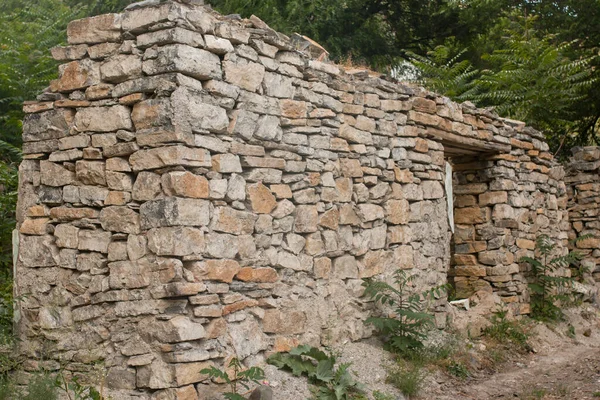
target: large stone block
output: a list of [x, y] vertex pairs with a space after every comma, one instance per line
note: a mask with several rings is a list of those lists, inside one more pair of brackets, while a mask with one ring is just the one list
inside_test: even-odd
[[252, 209], [255, 213], [262, 214], [269, 214], [277, 206], [277, 202], [275, 197], [269, 189], [261, 183], [257, 183], [248, 186], [247, 189], [248, 197], [250, 201]]
[[138, 213], [128, 207], [120, 206], [104, 207], [100, 212], [99, 219], [104, 230], [108, 231], [135, 234], [139, 233], [140, 227], [139, 217]]
[[59, 66], [59, 78], [51, 82], [50, 86], [53, 91], [62, 92], [70, 92], [76, 90], [84, 89], [100, 83], [101, 79], [99, 64], [89, 59], [85, 59], [75, 61]]
[[129, 130], [133, 127], [130, 115], [130, 111], [126, 106], [119, 105], [108, 107], [91, 107], [79, 109], [75, 117], [75, 129], [81, 132], [85, 131], [104, 132], [110, 132], [117, 131], [121, 129]]
[[148, 247], [151, 252], [160, 256], [184, 256], [194, 254], [201, 254], [205, 248], [204, 233], [200, 230], [195, 228], [183, 227], [165, 227], [161, 228], [155, 228], [148, 231], [147, 235], [148, 243]]
[[218, 56], [207, 51], [182, 44], [166, 45], [158, 48], [156, 59], [150, 59], [143, 62], [143, 71], [148, 75], [154, 75], [172, 72], [178, 72], [200, 80], [221, 79], [222, 72], [220, 60]]
[[251, 213], [237, 210], [227, 207], [217, 207], [215, 209], [210, 227], [216, 231], [234, 234], [238, 235], [254, 233], [254, 227], [257, 217], [257, 216]]
[[33, 236], [19, 235], [19, 260], [27, 267], [48, 267], [58, 265], [60, 261], [59, 251], [54, 242], [54, 238], [50, 235], [38, 236]]
[[23, 133], [22, 137], [24, 142], [40, 141], [44, 140], [59, 139], [64, 137], [68, 134], [70, 126], [73, 121], [74, 112], [70, 110], [62, 109], [39, 113], [29, 114], [25, 116], [23, 123]]
[[225, 109], [210, 103], [199, 93], [180, 86], [171, 96], [171, 105], [174, 113], [173, 120], [177, 127], [185, 132], [190, 131], [205, 133], [206, 131], [218, 133], [226, 133], [230, 123]]
[[251, 92], [256, 92], [262, 83], [265, 75], [265, 68], [262, 64], [255, 63], [240, 57], [233, 56], [223, 62], [224, 75], [225, 81], [233, 84], [241, 88]]
[[41, 184], [49, 186], [58, 187], [69, 185], [75, 182], [75, 174], [62, 166], [62, 165], [47, 161], [43, 160], [40, 163], [40, 174]]
[[100, 72], [102, 80], [106, 82], [119, 83], [142, 75], [142, 62], [140, 57], [136, 55], [118, 55], [111, 58], [100, 66]]
[[262, 321], [263, 331], [267, 333], [292, 334], [297, 334], [304, 333], [307, 321], [306, 315], [303, 311], [270, 309], [271, 310], [266, 310]]
[[204, 200], [173, 197], [167, 197], [167, 198], [144, 202], [140, 208], [140, 220], [142, 229], [147, 229], [166, 226], [205, 226], [209, 224], [210, 218], [210, 211], [209, 202]]
[[118, 42], [121, 38], [121, 26], [122, 16], [119, 14], [105, 14], [92, 17], [76, 20], [69, 23], [67, 27], [68, 44], [90, 44], [106, 42]]
[[206, 149], [190, 148], [179, 145], [138, 151], [130, 156], [130, 162], [134, 171], [148, 170], [161, 168], [170, 166], [205, 167], [211, 167], [211, 161], [210, 153]]
[[229, 283], [231, 283], [235, 275], [239, 272], [241, 268], [238, 262], [234, 260], [208, 260], [195, 262], [185, 266], [193, 273], [196, 280], [200, 281], [205, 280], [211, 280]]
[[175, 171], [162, 175], [162, 187], [165, 193], [169, 196], [177, 196], [202, 199], [209, 197], [209, 184], [207, 179], [203, 176], [193, 174], [187, 171], [183, 172], [179, 171]]
[[133, 289], [146, 287], [150, 285], [151, 271], [151, 265], [149, 261], [144, 259], [141, 259], [137, 261], [123, 261], [113, 262], [108, 264], [110, 270], [109, 277], [109, 285], [111, 289]]
[[151, 326], [152, 330], [150, 332], [158, 341], [165, 343], [174, 343], [191, 341], [205, 338], [206, 333], [202, 324], [192, 322], [188, 317], [182, 316], [178, 316], [166, 321], [157, 321]]

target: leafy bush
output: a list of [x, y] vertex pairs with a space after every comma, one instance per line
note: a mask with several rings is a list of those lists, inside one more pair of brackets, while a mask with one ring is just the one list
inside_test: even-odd
[[204, 369], [199, 372], [207, 375], [213, 379], [218, 379], [223, 381], [230, 385], [231, 391], [224, 393], [225, 398], [229, 400], [246, 400], [243, 396], [238, 393], [238, 384], [242, 385], [245, 389], [249, 389], [249, 383], [252, 382], [258, 384], [265, 378], [264, 371], [258, 367], [254, 367], [244, 370], [242, 365], [237, 358], [232, 358], [228, 366], [228, 367], [233, 369], [233, 379], [229, 378], [228, 373], [220, 370], [213, 366]]
[[320, 400], [347, 400], [363, 398], [363, 385], [354, 380], [349, 370], [351, 363], [342, 363], [336, 367], [336, 356], [332, 354], [328, 354], [316, 348], [306, 345], [302, 345], [292, 349], [289, 353], [277, 353], [268, 358], [267, 362], [281, 369], [287, 369], [291, 371], [293, 375], [298, 376], [304, 375], [308, 377], [310, 382], [316, 386], [314, 393], [315, 399]]
[[15, 382], [5, 377], [0, 378], [0, 400], [13, 400], [17, 399], [22, 400], [59, 400], [58, 389], [55, 383], [55, 379], [50, 375], [44, 372], [40, 373], [34, 374], [28, 382], [27, 386], [23, 388], [16, 385]]
[[[582, 259], [582, 255], [575, 251], [570, 251], [567, 255], [550, 258], [555, 251], [556, 245], [547, 235], [541, 235], [537, 237], [535, 249], [540, 258], [539, 260], [531, 257], [522, 257], [519, 261], [531, 265], [533, 276], [533, 282], [529, 283], [529, 287], [531, 296], [531, 317], [543, 321], [555, 321], [563, 318], [562, 310], [557, 303], [568, 301], [571, 294], [571, 290], [574, 280], [572, 277], [556, 276], [557, 270], [566, 268]], [[592, 237], [589, 235], [583, 235], [575, 240], [574, 243]]]
[[396, 288], [384, 282], [366, 278], [363, 283], [365, 296], [369, 297], [384, 306], [389, 304], [393, 309], [395, 314], [391, 317], [370, 317], [364, 322], [372, 325], [386, 337], [385, 348], [393, 352], [406, 355], [423, 347], [423, 341], [426, 337], [425, 331], [434, 326], [434, 316], [425, 311], [425, 301], [448, 290], [448, 285], [442, 285], [421, 293], [407, 294], [408, 285], [414, 280], [414, 276], [408, 276], [404, 270], [397, 270], [394, 275], [394, 281]]

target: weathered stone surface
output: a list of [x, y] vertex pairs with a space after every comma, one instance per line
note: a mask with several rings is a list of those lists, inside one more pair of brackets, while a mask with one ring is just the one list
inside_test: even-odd
[[51, 82], [50, 86], [52, 90], [59, 92], [69, 92], [76, 90], [84, 89], [93, 85], [99, 84], [101, 79], [100, 74], [99, 64], [89, 59], [84, 59], [64, 64], [59, 67], [59, 79]]
[[161, 187], [161, 176], [157, 174], [151, 172], [145, 171], [141, 171], [137, 176], [133, 185], [132, 190], [132, 196], [133, 200], [140, 201], [144, 201], [153, 200], [157, 198], [162, 192]]
[[241, 173], [242, 169], [240, 161], [239, 156], [231, 154], [217, 154], [212, 157], [212, 161], [213, 169], [218, 172], [223, 173]]
[[74, 183], [75, 179], [75, 174], [62, 166], [62, 165], [42, 160], [40, 163], [40, 182], [44, 185], [52, 186], [57, 187], [68, 185]]
[[205, 177], [193, 174], [189, 172], [183, 172], [178, 171], [165, 174], [162, 175], [162, 188], [167, 196], [177, 196], [193, 198], [204, 199], [209, 197], [209, 185], [208, 181]]
[[108, 264], [110, 270], [109, 279], [109, 284], [111, 289], [132, 289], [145, 287], [150, 284], [150, 274], [151, 270], [150, 263], [142, 259], [135, 262], [127, 261], [123, 261], [113, 262]]
[[234, 260], [208, 260], [204, 261], [195, 262], [185, 267], [192, 272], [195, 278], [200, 281], [205, 280], [214, 280], [228, 283], [232, 282], [234, 276], [239, 272], [241, 268], [238, 262]]
[[78, 249], [80, 250], [97, 251], [95, 252], [107, 253], [109, 244], [112, 236], [110, 232], [106, 232], [95, 230], [79, 230], [78, 235]]
[[174, 111], [174, 120], [177, 126], [185, 132], [189, 131], [202, 132], [208, 131], [218, 133], [225, 133], [229, 126], [229, 120], [225, 109], [216, 105], [207, 103], [204, 96], [197, 92], [183, 88], [178, 88], [171, 97], [171, 104]]
[[68, 42], [71, 44], [87, 43], [88, 44], [119, 41], [121, 37], [121, 14], [106, 14], [93, 17], [86, 18], [73, 21], [68, 24], [67, 29]]
[[331, 272], [331, 276], [337, 279], [358, 278], [358, 265], [355, 257], [350, 255], [346, 255], [334, 259]]
[[53, 237], [49, 235], [41, 236], [32, 236], [20, 235], [19, 256], [19, 260], [27, 267], [48, 267], [58, 265], [59, 261], [60, 261], [58, 249], [54, 243]]
[[130, 111], [127, 107], [120, 105], [116, 105], [111, 107], [91, 107], [79, 109], [75, 117], [74, 125], [77, 130], [81, 132], [87, 131], [102, 132], [111, 132], [123, 129], [128, 130], [133, 127], [130, 115]]
[[101, 65], [100, 68], [100, 73], [103, 81], [117, 83], [125, 81], [142, 75], [142, 61], [137, 55], [117, 55]]
[[306, 205], [301, 205], [296, 207], [295, 213], [294, 228], [294, 232], [301, 233], [308, 233], [317, 231], [318, 219], [318, 212], [316, 206]]
[[189, 148], [184, 146], [172, 146], [138, 151], [130, 156], [130, 162], [134, 171], [148, 170], [161, 168], [169, 166], [206, 167], [211, 167], [211, 158], [209, 152], [204, 149]]
[[177, 316], [167, 321], [156, 321], [152, 326], [152, 335], [158, 340], [164, 343], [173, 343], [191, 341], [205, 338], [206, 333], [202, 325], [202, 324], [192, 322], [190, 319], [184, 316]]
[[257, 184], [247, 185], [247, 194], [251, 204], [252, 209], [255, 213], [262, 214], [270, 214], [277, 205], [275, 197], [269, 189], [261, 183], [255, 183]]
[[251, 92], [256, 92], [263, 82], [265, 72], [265, 68], [263, 65], [249, 61], [245, 59], [236, 57], [230, 57], [229, 59], [224, 61], [223, 64], [224, 77], [225, 81], [233, 84]]
[[73, 120], [73, 112], [69, 110], [53, 110], [45, 112], [26, 115], [24, 119], [23, 132], [23, 142], [34, 142], [43, 140], [58, 139], [66, 136]]
[[160, 228], [149, 229], [147, 236], [149, 250], [155, 254], [162, 256], [184, 256], [192, 254], [199, 254], [203, 252], [205, 245], [204, 235], [202, 231], [198, 229], [186, 227], [164, 227]]
[[262, 322], [263, 331], [267, 333], [292, 334], [303, 333], [307, 321], [306, 315], [304, 312], [291, 310], [285, 310], [285, 312], [278, 310], [266, 310]]
[[254, 318], [248, 318], [238, 324], [231, 324], [228, 328], [228, 333], [231, 338], [232, 344], [236, 352], [236, 356], [241, 360], [267, 349], [270, 343], [268, 336], [263, 333], [259, 325]]
[[143, 66], [143, 71], [148, 75], [154, 75], [172, 72], [179, 72], [200, 80], [216, 79], [220, 79], [222, 74], [220, 60], [218, 56], [207, 51], [189, 46], [184, 44], [173, 44], [159, 47], [156, 58], [144, 61]]
[[208, 225], [210, 218], [210, 213], [209, 204], [206, 200], [191, 199], [187, 199], [176, 197], [165, 197], [167, 198], [144, 202], [140, 208], [140, 218], [142, 229], [156, 228], [162, 226], [199, 226]]
[[127, 207], [112, 206], [103, 208], [100, 213], [99, 219], [103, 229], [107, 231], [135, 234], [139, 233], [140, 229], [139, 215], [133, 210]]
[[257, 217], [251, 213], [240, 211], [227, 207], [217, 207], [214, 211], [210, 228], [216, 231], [239, 235], [246, 234], [252, 234], [254, 231], [254, 227]]
[[276, 282], [279, 278], [276, 270], [272, 268], [265, 267], [255, 268], [248, 267], [244, 267], [236, 274], [235, 278], [242, 281], [249, 282], [272, 283]]

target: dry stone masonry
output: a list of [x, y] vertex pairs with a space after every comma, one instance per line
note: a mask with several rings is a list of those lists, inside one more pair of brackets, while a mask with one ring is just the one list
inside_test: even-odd
[[[480, 290], [496, 290], [515, 312], [528, 313], [525, 269], [516, 262], [521, 255], [532, 255], [535, 236], [542, 232], [564, 241], [567, 237], [566, 192], [562, 169], [553, 160], [541, 135], [524, 125], [404, 84], [395, 83], [367, 70], [349, 70], [313, 59], [257, 18], [245, 20], [223, 17], [195, 2], [149, 1], [132, 6], [122, 14], [109, 14], [72, 22], [68, 29], [68, 45], [51, 50], [60, 62], [59, 77], [35, 102], [27, 102], [23, 136], [25, 158], [20, 169], [16, 279], [21, 347], [28, 369], [63, 367], [77, 374], [91, 374], [95, 362], [107, 370], [106, 385], [115, 399], [204, 399], [208, 382], [199, 370], [210, 365], [222, 366], [234, 355], [249, 365], [261, 363], [270, 352], [287, 350], [299, 343], [322, 345], [368, 337], [373, 333], [362, 322], [375, 308], [362, 297], [361, 279], [376, 276], [388, 279], [398, 267], [417, 275], [416, 289], [426, 289], [446, 282], [449, 275], [462, 298]], [[446, 160], [454, 166], [455, 235], [449, 220]], [[446, 323], [444, 298], [433, 306], [439, 327]]]
[[566, 181], [568, 186], [569, 198], [568, 207], [570, 224], [569, 239], [574, 239], [583, 235], [592, 235], [592, 237], [577, 242], [574, 247], [577, 251], [586, 256], [581, 264], [591, 272], [595, 281], [600, 283], [600, 147], [579, 147], [572, 149], [573, 156], [568, 164]]

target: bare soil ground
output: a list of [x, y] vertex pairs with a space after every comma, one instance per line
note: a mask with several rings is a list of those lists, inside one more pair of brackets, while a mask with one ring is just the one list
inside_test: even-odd
[[[421, 399], [450, 400], [520, 399], [524, 400], [535, 399], [568, 399], [579, 400], [600, 398], [600, 320], [597, 309], [589, 307], [567, 311], [567, 321], [550, 327], [538, 323], [533, 330], [534, 334], [530, 341], [533, 348], [531, 353], [513, 357], [495, 369], [483, 368], [465, 380], [437, 375], [430, 378], [420, 397]], [[573, 327], [575, 336], [569, 334], [569, 324]]]

